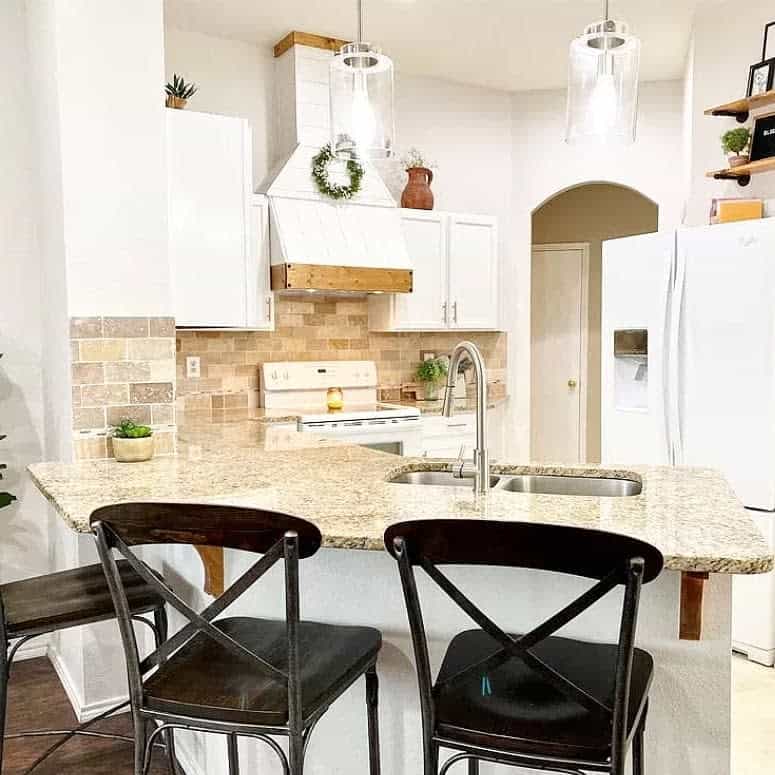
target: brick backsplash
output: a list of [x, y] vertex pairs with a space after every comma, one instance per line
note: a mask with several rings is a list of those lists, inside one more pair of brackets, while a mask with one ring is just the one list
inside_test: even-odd
[[[374, 360], [377, 364], [380, 387], [396, 388], [414, 381], [414, 372], [423, 349], [446, 354], [464, 337], [473, 341], [482, 349], [494, 393], [505, 393], [506, 369], [506, 333], [451, 332], [393, 333], [370, 332], [368, 328], [368, 303], [365, 297], [343, 297], [316, 295], [314, 299], [295, 296], [278, 297], [275, 332], [240, 332], [177, 331], [177, 408], [188, 410], [255, 406], [258, 400], [259, 364], [266, 362], [302, 360]], [[201, 379], [187, 379], [185, 361], [188, 355], [200, 356]]]
[[76, 459], [103, 458], [113, 456], [108, 430], [125, 418], [153, 426], [157, 454], [170, 453], [174, 448], [175, 319], [167, 317], [89, 317], [71, 319], [70, 324], [74, 446]]

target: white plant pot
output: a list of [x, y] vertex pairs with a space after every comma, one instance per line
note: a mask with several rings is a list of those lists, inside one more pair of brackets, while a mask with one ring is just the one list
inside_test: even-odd
[[154, 438], [152, 436], [143, 438], [122, 438], [112, 437], [112, 443], [114, 456], [117, 461], [129, 463], [134, 462], [140, 462], [150, 460], [154, 454]]

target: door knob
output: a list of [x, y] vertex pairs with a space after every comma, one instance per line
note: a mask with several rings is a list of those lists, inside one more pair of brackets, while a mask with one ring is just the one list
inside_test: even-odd
[[567, 384], [569, 388], [573, 389], [577, 387], [577, 380], [572, 378], [568, 380]]

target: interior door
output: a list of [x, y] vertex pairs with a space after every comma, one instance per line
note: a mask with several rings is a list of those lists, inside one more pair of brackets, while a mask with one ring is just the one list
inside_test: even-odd
[[738, 496], [747, 507], [775, 510], [775, 278], [775, 224], [758, 221], [682, 230], [679, 234], [679, 262], [683, 263], [683, 284], [675, 290], [681, 306], [678, 321], [678, 376], [680, 448], [682, 453], [678, 463], [719, 468], [724, 472]]
[[169, 248], [176, 322], [180, 326], [244, 327], [247, 322], [246, 289], [247, 285], [248, 217], [250, 180], [249, 133], [247, 122], [241, 119], [195, 112], [167, 110], [169, 204]]
[[493, 217], [455, 214], [449, 217], [449, 299], [450, 328], [465, 330], [493, 330], [498, 328], [498, 267], [497, 222]]
[[393, 328], [408, 330], [431, 330], [446, 329], [449, 315], [447, 304], [447, 260], [446, 215], [403, 209], [401, 213], [402, 225], [413, 270], [413, 291], [408, 294], [394, 294], [393, 299]]
[[588, 267], [588, 245], [533, 246], [531, 304], [531, 459], [540, 462], [580, 463], [585, 461], [585, 410], [584, 370], [586, 358], [586, 287]]

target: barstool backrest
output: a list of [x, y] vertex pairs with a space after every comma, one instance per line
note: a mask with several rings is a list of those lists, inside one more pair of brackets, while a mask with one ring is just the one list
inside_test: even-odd
[[[482, 520], [440, 519], [401, 522], [388, 527], [384, 538], [386, 549], [398, 562], [416, 659], [424, 729], [434, 728], [433, 686], [424, 621], [414, 571], [418, 565], [478, 626], [502, 647], [488, 658], [465, 667], [446, 679], [445, 683], [458, 681], [477, 671], [493, 669], [511, 659], [518, 659], [566, 696], [610, 722], [612, 731], [612, 750], [615, 757], [626, 748], [628, 704], [637, 618], [641, 585], [655, 579], [663, 568], [663, 558], [658, 549], [643, 541], [609, 532], [559, 525]], [[542, 570], [595, 579], [593, 586], [548, 619], [523, 636], [515, 638], [505, 632], [473, 602], [439, 569], [440, 565], [487, 565]], [[594, 696], [536, 656], [531, 649], [559, 630], [617, 587], [624, 585], [624, 593], [611, 704]]]
[[[102, 507], [93, 512], [90, 521], [115, 607], [126, 657], [131, 699], [135, 707], [141, 707], [143, 696], [143, 677], [150, 671], [168, 661], [178, 649], [198, 634], [203, 634], [235, 654], [252, 659], [258, 672], [288, 687], [289, 725], [294, 728], [301, 724], [301, 704], [298, 632], [300, 618], [298, 560], [313, 556], [321, 544], [321, 534], [314, 525], [300, 518], [273, 512], [239, 507], [206, 504], [135, 502]], [[196, 612], [158, 578], [130, 548], [150, 544], [177, 544], [214, 546], [244, 550], [263, 555], [245, 573], [201, 612]], [[214, 624], [216, 617], [230, 606], [281, 559], [284, 559], [288, 664], [286, 670], [271, 664], [225, 633]], [[162, 598], [188, 620], [187, 624], [144, 659], [140, 660], [126, 596], [113, 552], [121, 554], [142, 578], [157, 590]]]

